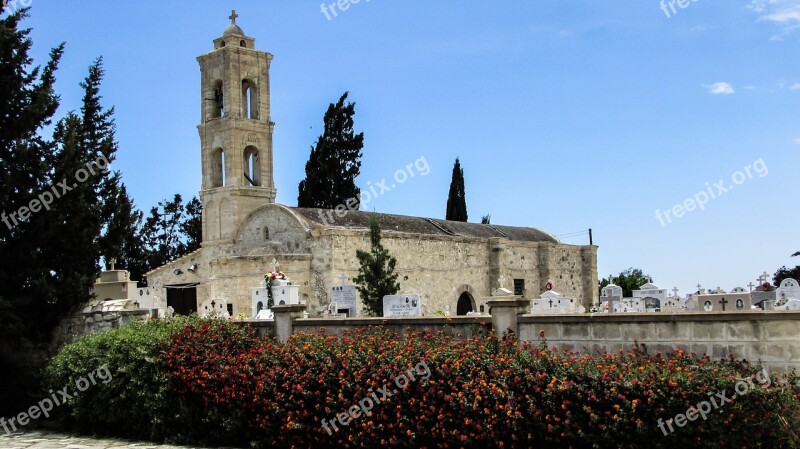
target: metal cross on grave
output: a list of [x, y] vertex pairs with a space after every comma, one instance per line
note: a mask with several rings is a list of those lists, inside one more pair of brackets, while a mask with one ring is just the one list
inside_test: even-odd
[[719, 300], [719, 304], [720, 303], [722, 307], [722, 311], [725, 311], [726, 309], [726, 304], [730, 301], [726, 300], [723, 296], [723, 298]]
[[553, 308], [553, 301], [551, 298], [549, 301], [550, 308]]
[[231, 19], [231, 23], [234, 24], [236, 24], [236, 20], [239, 16], [236, 12], [236, 10], [232, 10], [232, 13], [230, 17], [229, 15], [229, 19]]
[[755, 286], [751, 281], [748, 285], [750, 291], [752, 294], [753, 288]]

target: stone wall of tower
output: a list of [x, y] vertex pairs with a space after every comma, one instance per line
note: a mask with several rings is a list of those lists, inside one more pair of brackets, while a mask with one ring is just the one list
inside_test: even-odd
[[269, 71], [272, 55], [256, 50], [254, 39], [238, 34], [241, 30], [232, 24], [222, 38], [215, 40], [215, 49], [197, 58], [201, 71], [201, 123], [198, 127], [201, 141], [202, 188], [200, 195], [203, 206], [203, 242], [205, 246], [229, 242], [249, 214], [265, 204], [274, 203], [276, 194], [273, 177], [273, 137], [274, 125], [271, 121]]

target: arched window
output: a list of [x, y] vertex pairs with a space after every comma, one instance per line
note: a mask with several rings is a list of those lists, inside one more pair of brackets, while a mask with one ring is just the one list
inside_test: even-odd
[[261, 186], [261, 175], [259, 155], [258, 149], [252, 146], [249, 146], [245, 148], [243, 156], [244, 156], [245, 179], [244, 185]]
[[240, 42], [240, 46], [242, 47], [246, 47], [246, 42], [245, 40], [241, 40]]
[[212, 187], [223, 187], [225, 184], [225, 153], [223, 149], [219, 148], [212, 152], [212, 161], [211, 165], [212, 171]]
[[258, 119], [258, 103], [255, 84], [249, 80], [246, 79], [242, 81], [242, 117], [249, 119]]
[[211, 111], [210, 118], [218, 118], [222, 117], [224, 108], [223, 88], [223, 84], [221, 80], [219, 80], [214, 83], [214, 86], [211, 93], [211, 97], [208, 99], [211, 105]]

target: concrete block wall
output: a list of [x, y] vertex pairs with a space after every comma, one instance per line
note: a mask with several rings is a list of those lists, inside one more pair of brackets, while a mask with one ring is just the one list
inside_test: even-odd
[[760, 362], [772, 369], [781, 372], [800, 370], [800, 312], [762, 312], [728, 313], [591, 314], [538, 316], [524, 315], [518, 318], [519, 340], [534, 342], [539, 341], [539, 332], [543, 331], [548, 345], [569, 350], [585, 352], [615, 352], [623, 349], [630, 350], [637, 342], [650, 353], [667, 352], [677, 349], [700, 355], [706, 354], [715, 359], [727, 358], [731, 355], [738, 359], [746, 359], [754, 363]]

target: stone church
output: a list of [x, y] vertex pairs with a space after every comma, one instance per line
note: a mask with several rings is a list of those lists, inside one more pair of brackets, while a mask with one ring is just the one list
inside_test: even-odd
[[[256, 49], [254, 39], [247, 36], [237, 24], [235, 11], [223, 35], [213, 41], [213, 50], [198, 57], [201, 75], [201, 122], [198, 128], [201, 144], [202, 172], [202, 248], [147, 274], [149, 285], [179, 313], [192, 313], [206, 300], [224, 300], [230, 314], [252, 316], [251, 289], [258, 287], [275, 263], [300, 289], [300, 299], [307, 304], [311, 316], [321, 315], [330, 302], [331, 288], [341, 284], [342, 273], [352, 278], [358, 273], [356, 250], [369, 248], [368, 222], [371, 213], [348, 210], [345, 214], [275, 204], [276, 194], [273, 178], [273, 131], [270, 107], [270, 68], [273, 55]], [[597, 246], [562, 245], [553, 235], [535, 228], [477, 224], [377, 213], [385, 247], [396, 257], [401, 293], [420, 293], [425, 315], [445, 314], [458, 315], [484, 310], [483, 298], [502, 286], [529, 299], [541, 295], [549, 281], [555, 291], [580, 299], [588, 309], [597, 299]]]

